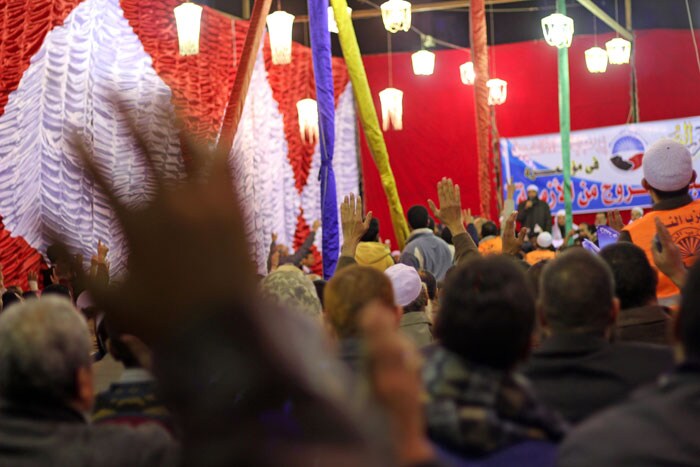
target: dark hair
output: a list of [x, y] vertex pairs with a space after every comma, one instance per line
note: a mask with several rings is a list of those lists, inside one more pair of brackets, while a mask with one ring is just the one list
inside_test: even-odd
[[690, 183], [689, 185], [679, 190], [669, 192], [665, 191], [660, 191], [653, 187], [651, 187], [654, 192], [661, 200], [683, 196], [688, 194], [690, 187]]
[[131, 350], [121, 339], [122, 333], [108, 318], [104, 318], [99, 326], [103, 329], [98, 333], [101, 333], [104, 339], [104, 333], [109, 340], [109, 352], [115, 360], [120, 362], [127, 368], [137, 368], [141, 367], [141, 364]]
[[427, 210], [425, 207], [418, 205], [414, 205], [408, 210], [407, 215], [407, 219], [409, 224], [412, 229], [426, 228], [429, 224], [429, 215]]
[[688, 276], [686, 284], [682, 292], [681, 308], [678, 317], [677, 328], [679, 337], [688, 358], [695, 360], [700, 360], [700, 261], [692, 267]]
[[370, 221], [369, 228], [362, 237], [360, 241], [363, 242], [374, 242], [378, 241], [379, 235], [379, 220], [374, 217]]
[[549, 259], [545, 259], [529, 267], [526, 273], [527, 279], [532, 291], [535, 298], [539, 298], [539, 293], [541, 282], [542, 273], [545, 267], [550, 261]]
[[610, 267], [613, 273], [615, 284], [615, 292], [621, 303], [621, 309], [627, 309], [644, 306], [656, 298], [656, 289], [658, 281], [658, 275], [650, 264], [644, 251], [635, 244], [627, 242], [619, 242], [606, 247], [600, 252], [600, 256]]
[[459, 266], [448, 276], [441, 299], [441, 309], [436, 325], [436, 332], [444, 347], [470, 362], [500, 369], [510, 369], [526, 354], [535, 322], [535, 306], [533, 296], [526, 282], [524, 275], [512, 259], [501, 256], [490, 256], [475, 259]]
[[323, 308], [324, 302], [324, 293], [327, 282], [325, 280], [321, 279], [316, 279], [318, 280], [313, 281], [314, 286], [316, 290], [317, 295], [322, 306]]
[[428, 294], [428, 298], [431, 300], [435, 300], [437, 293], [437, 282], [435, 276], [428, 271], [422, 270], [418, 272], [421, 280], [426, 286]]
[[595, 255], [583, 249], [571, 249], [561, 254], [546, 266], [542, 274], [539, 298], [549, 327], [556, 332], [603, 332], [610, 323], [612, 302], [614, 297], [614, 282], [612, 272], [607, 264]]
[[430, 217], [428, 217], [428, 228], [434, 231], [435, 229], [435, 221]]
[[404, 313], [416, 312], [425, 311], [428, 304], [429, 300], [428, 294], [425, 287], [422, 287], [421, 291], [416, 299], [408, 305], [404, 307]]
[[492, 221], [487, 221], [482, 225], [481, 230], [481, 237], [483, 238], [489, 236], [498, 236], [499, 234], [499, 229], [497, 225]]
[[2, 294], [1, 298], [2, 302], [2, 310], [6, 309], [14, 303], [18, 303], [22, 301], [22, 299], [18, 293], [13, 291], [8, 290]]
[[62, 296], [72, 301], [72, 296], [70, 290], [67, 286], [60, 284], [51, 284], [43, 289], [42, 295], [55, 295]]
[[452, 233], [448, 227], [444, 226], [440, 232], [440, 236], [445, 242], [449, 244], [453, 244], [453, 237]]

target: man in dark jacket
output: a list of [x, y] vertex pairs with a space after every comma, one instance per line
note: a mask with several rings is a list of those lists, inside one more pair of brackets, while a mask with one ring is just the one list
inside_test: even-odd
[[85, 416], [91, 410], [94, 397], [90, 353], [91, 347], [89, 334], [85, 322], [68, 300], [58, 297], [46, 297], [15, 305], [0, 315], [0, 397], [3, 401], [0, 407], [0, 465], [18, 467], [51, 466], [154, 466], [177, 465], [175, 445], [166, 431], [154, 425], [144, 426], [138, 429], [115, 426], [95, 426], [88, 423]]
[[598, 411], [623, 400], [637, 387], [655, 381], [659, 375], [673, 367], [671, 349], [653, 345], [625, 343], [610, 343], [609, 339], [614, 331], [615, 319], [619, 309], [619, 300], [614, 297], [613, 275], [605, 262], [596, 256], [582, 249], [575, 249], [564, 253], [545, 267], [541, 280], [539, 305], [543, 327], [549, 336], [535, 352], [524, 372], [532, 381], [537, 395], [560, 412], [572, 423], [577, 423]]
[[600, 256], [611, 268], [614, 276], [616, 291], [616, 295], [620, 301], [621, 310], [617, 319], [615, 336], [617, 341], [629, 341], [665, 345], [669, 345], [669, 338], [670, 314], [668, 309], [658, 304], [656, 295], [657, 279], [657, 272], [651, 267], [644, 251], [636, 245], [626, 242], [620, 242], [608, 246], [601, 251]]
[[632, 466], [639, 467], [669, 465], [697, 465], [700, 454], [700, 406], [697, 402], [700, 398], [700, 266], [696, 265], [690, 275], [687, 285], [684, 289], [676, 337], [686, 357], [677, 369], [654, 385], [640, 390], [625, 402], [587, 421], [574, 431], [561, 447], [559, 463], [560, 467], [607, 466]]
[[537, 231], [536, 225], [543, 231], [551, 232], [552, 226], [552, 218], [550, 209], [547, 203], [538, 198], [538, 187], [534, 184], [527, 187], [527, 193], [528, 199], [522, 202], [518, 206], [518, 213], [517, 220], [525, 227], [531, 231]]

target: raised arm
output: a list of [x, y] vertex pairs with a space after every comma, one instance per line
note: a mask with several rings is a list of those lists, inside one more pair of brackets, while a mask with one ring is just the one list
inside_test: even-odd
[[453, 236], [453, 243], [455, 247], [455, 256], [454, 261], [456, 265], [472, 254], [479, 254], [478, 249], [475, 243], [464, 227], [464, 218], [461, 203], [460, 186], [453, 183], [452, 179], [444, 178], [437, 183], [438, 199], [441, 206], [437, 207], [433, 200], [429, 198], [428, 203], [435, 217], [443, 224], [449, 228]]

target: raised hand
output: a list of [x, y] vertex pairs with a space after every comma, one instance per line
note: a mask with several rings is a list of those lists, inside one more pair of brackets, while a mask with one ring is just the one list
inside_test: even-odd
[[271, 239], [272, 237], [272, 243], [275, 244], [277, 243], [278, 238], [278, 234], [276, 233], [272, 233]]
[[435, 204], [431, 198], [427, 201], [435, 217], [443, 224], [449, 228], [451, 232], [455, 235], [466, 231], [463, 222], [463, 211], [462, 213], [460, 190], [459, 185], [455, 185], [451, 179], [445, 177], [437, 183], [438, 198], [440, 205], [439, 209]]
[[104, 244], [99, 240], [98, 239], [97, 253], [97, 257], [98, 261], [103, 262], [107, 261], [106, 260], [107, 255], [109, 251], [109, 247], [105, 244]]
[[471, 212], [471, 208], [466, 209], [462, 210], [462, 216], [463, 224], [468, 226], [469, 225], [474, 223], [474, 218]]
[[608, 226], [619, 232], [623, 230], [625, 226], [622, 220], [620, 211], [616, 209], [612, 211], [607, 212], [607, 216]]
[[362, 238], [369, 228], [370, 222], [373, 216], [372, 212], [369, 212], [363, 220], [363, 209], [361, 197], [350, 194], [344, 198], [340, 208], [341, 219], [341, 223], [343, 234], [343, 244], [341, 250], [341, 255], [354, 257], [357, 246]]
[[209, 304], [226, 304], [226, 310], [235, 314], [251, 308], [254, 298], [250, 291], [255, 290], [254, 273], [244, 230], [244, 223], [231, 177], [227, 154], [220, 152], [212, 153], [207, 147], [186, 141], [188, 152], [194, 160], [205, 161], [207, 172], [198, 174], [174, 187], [166, 186], [156, 169], [152, 154], [136, 126], [131, 121], [131, 131], [155, 181], [156, 190], [150, 204], [139, 208], [128, 208], [117, 196], [105, 175], [94, 163], [85, 146], [79, 141], [75, 144], [81, 152], [83, 162], [96, 184], [105, 194], [123, 229], [129, 252], [129, 274], [119, 288], [107, 289], [93, 286], [93, 297], [99, 305], [124, 332], [135, 334], [147, 343], [167, 335], [171, 330], [184, 329], [186, 322], [204, 318], [199, 291], [206, 290]]
[[514, 199], [515, 191], [515, 186], [512, 182], [507, 184], [507, 192], [506, 199], [512, 200]]
[[321, 224], [320, 220], [315, 220], [312, 226], [312, 229], [310, 229], [314, 232], [317, 232], [321, 226]]
[[502, 238], [503, 250], [502, 248], [503, 253], [515, 256], [518, 256], [526, 239], [528, 229], [524, 227], [522, 228], [517, 236], [515, 234], [515, 228], [517, 216], [517, 211], [514, 211], [506, 220], [503, 229]]
[[[678, 288], [682, 288], [685, 284], [687, 271], [683, 262], [682, 255], [679, 247], [674, 243], [670, 233], [659, 217], [655, 218], [657, 235], [652, 242], [651, 249], [654, 262], [658, 270], [670, 278]], [[659, 245], [662, 249], [659, 251]]]

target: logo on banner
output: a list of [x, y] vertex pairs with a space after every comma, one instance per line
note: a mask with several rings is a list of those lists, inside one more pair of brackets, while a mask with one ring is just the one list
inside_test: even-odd
[[610, 161], [616, 169], [626, 172], [631, 172], [639, 169], [642, 165], [642, 161], [645, 148], [645, 144], [643, 140], [634, 133], [624, 132], [614, 138], [611, 144], [611, 150], [612, 154]]

